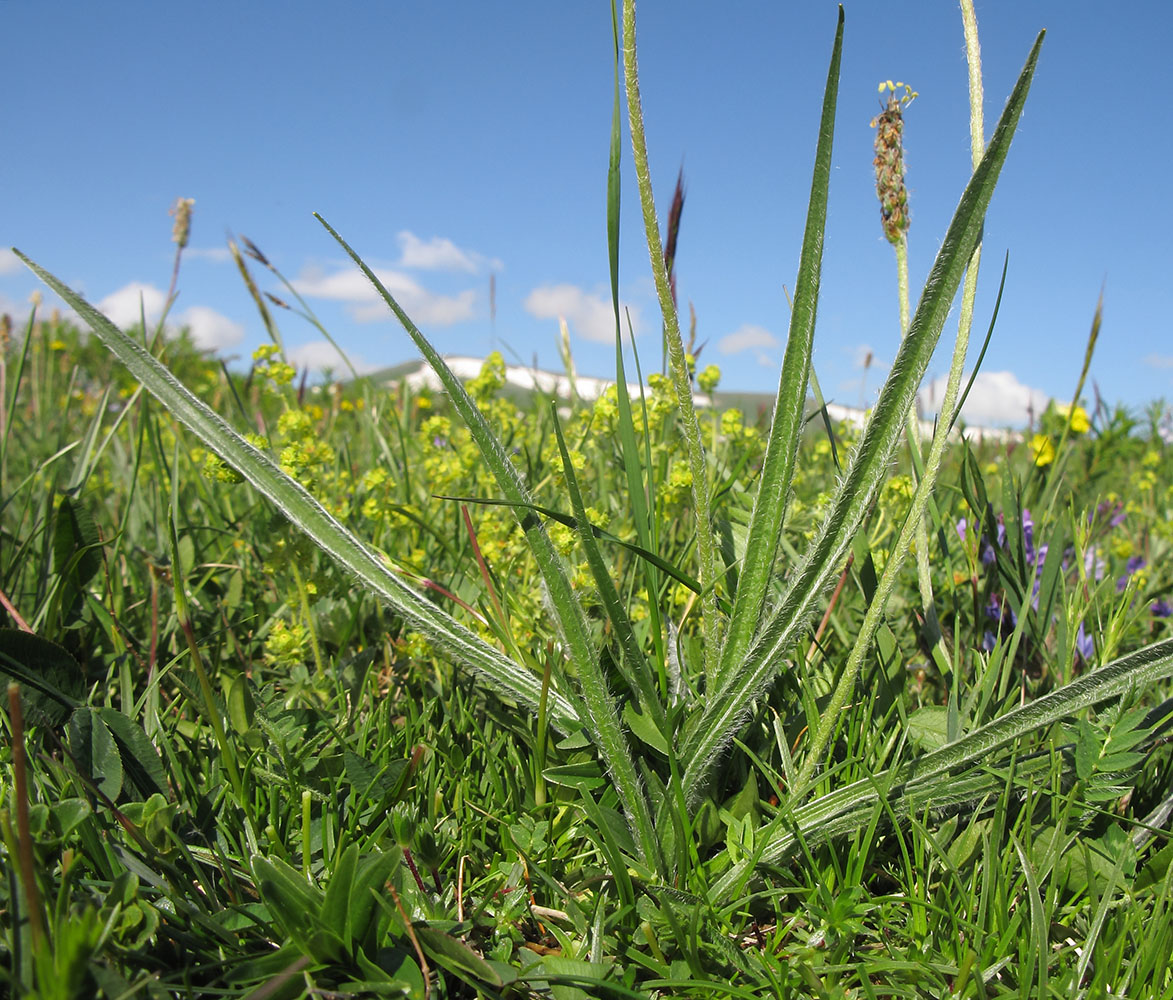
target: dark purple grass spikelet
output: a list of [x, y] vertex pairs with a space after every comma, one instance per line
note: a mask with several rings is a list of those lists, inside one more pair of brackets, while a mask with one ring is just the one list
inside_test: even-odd
[[685, 190], [683, 182], [683, 170], [681, 166], [668, 216], [664, 252], [664, 260], [669, 279], [674, 307], [677, 301], [674, 264], [681, 217], [685, 198]]

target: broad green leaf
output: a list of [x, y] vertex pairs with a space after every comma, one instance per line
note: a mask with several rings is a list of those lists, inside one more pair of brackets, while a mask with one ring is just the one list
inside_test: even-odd
[[229, 719], [233, 728], [238, 735], [243, 735], [251, 729], [255, 712], [255, 707], [251, 693], [250, 682], [247, 676], [243, 674], [236, 674], [229, 682], [226, 700]]
[[628, 727], [636, 738], [667, 758], [669, 752], [669, 747], [665, 735], [652, 718], [639, 712], [633, 704], [629, 702], [624, 707], [623, 718]]
[[370, 949], [376, 947], [375, 933], [381, 911], [378, 905], [379, 897], [385, 893], [385, 885], [399, 863], [402, 854], [396, 849], [366, 856], [359, 861], [354, 874], [346, 919], [347, 937], [357, 948]]
[[939, 749], [948, 742], [947, 724], [948, 720], [947, 706], [927, 705], [911, 713], [908, 718], [907, 729], [910, 741], [915, 747], [928, 751]]
[[112, 800], [117, 800], [122, 789], [123, 777], [122, 761], [114, 737], [95, 709], [84, 709], [75, 713], [72, 721], [77, 723], [77, 733], [85, 745], [84, 758], [89, 768], [89, 775], [102, 793]]
[[71, 833], [76, 826], [92, 814], [92, 809], [87, 800], [79, 798], [67, 798], [54, 803], [51, 809], [58, 836], [65, 838]]
[[486, 961], [458, 940], [425, 924], [414, 925], [414, 932], [425, 952], [436, 962], [461, 978], [475, 985], [485, 984], [498, 989], [506, 985], [506, 981], [497, 967]]
[[606, 779], [596, 760], [587, 760], [577, 763], [561, 765], [546, 768], [542, 773], [544, 778], [551, 783], [564, 787], [577, 789], [584, 793], [603, 787], [606, 783]]
[[26, 725], [55, 727], [62, 723], [84, 694], [85, 682], [81, 665], [63, 646], [35, 634], [16, 629], [0, 628], [0, 681], [14, 680], [21, 685], [21, 699]]
[[349, 925], [348, 918], [354, 878], [359, 853], [357, 844], [352, 842], [342, 852], [329, 876], [321, 909], [321, 920], [322, 924], [336, 931], [347, 946], [353, 948], [353, 942], [349, 935]]
[[139, 724], [113, 708], [105, 706], [94, 710], [97, 717], [107, 726], [117, 742], [123, 769], [144, 798], [157, 793], [165, 798], [170, 797], [169, 785], [157, 750]]
[[102, 566], [101, 538], [88, 506], [79, 499], [63, 496], [56, 514], [53, 537], [54, 565], [56, 571], [62, 578], [62, 613], [67, 616], [75, 612], [82, 592]]

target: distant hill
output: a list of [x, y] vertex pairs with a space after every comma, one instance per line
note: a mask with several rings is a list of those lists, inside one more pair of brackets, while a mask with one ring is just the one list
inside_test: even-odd
[[[526, 401], [535, 393], [570, 400], [572, 393], [582, 401], [594, 401], [615, 380], [575, 374], [573, 379], [564, 372], [552, 372], [536, 368], [506, 364], [506, 391], [521, 401]], [[718, 409], [739, 408], [749, 421], [765, 421], [775, 402], [775, 394], [733, 391], [718, 391], [711, 396], [698, 392], [694, 394], [695, 405], [705, 408], [715, 405]], [[422, 359], [382, 369], [365, 376], [374, 382], [389, 385], [405, 382], [413, 389], [426, 388], [442, 392], [440, 380]], [[485, 359], [463, 356], [451, 356], [444, 359], [455, 376], [463, 382], [477, 376]], [[867, 411], [828, 401], [827, 410], [831, 419], [861, 427], [866, 423]], [[983, 438], [1010, 440], [1022, 439], [1019, 433], [998, 429], [968, 427], [969, 432]], [[807, 417], [814, 416], [819, 408], [813, 399], [807, 399]], [[921, 420], [922, 432], [927, 436], [933, 432], [933, 421]], [[639, 394], [639, 385], [628, 383], [629, 392], [634, 396]]]

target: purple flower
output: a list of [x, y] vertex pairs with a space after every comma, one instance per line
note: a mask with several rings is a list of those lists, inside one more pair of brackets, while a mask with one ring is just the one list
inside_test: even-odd
[[1075, 649], [1078, 656], [1085, 665], [1090, 663], [1091, 659], [1095, 653], [1095, 648], [1094, 641], [1091, 636], [1087, 634], [1083, 622], [1081, 622], [1078, 629], [1075, 641]]
[[[980, 559], [983, 565], [988, 566], [994, 563], [996, 558], [996, 552], [994, 547], [990, 542], [987, 536], [983, 535], [981, 540]], [[1003, 548], [1005, 544], [1006, 533], [1004, 524], [1002, 519], [1002, 515], [999, 515], [996, 531], [996, 536], [998, 547]]]
[[1170, 603], [1163, 599], [1158, 599], [1150, 604], [1150, 611], [1154, 617], [1166, 618], [1173, 614], [1173, 607]]
[[1140, 556], [1133, 556], [1127, 561], [1125, 574], [1118, 579], [1116, 585], [1117, 592], [1122, 592], [1126, 589], [1128, 582], [1132, 575], [1147, 564], [1145, 559]]
[[1098, 558], [1097, 550], [1094, 546], [1089, 548], [1085, 553], [1084, 560], [1085, 573], [1097, 581], [1102, 579], [1107, 565], [1103, 559]]
[[1104, 501], [1097, 505], [1096, 511], [1088, 513], [1087, 519], [1090, 525], [1095, 519], [1100, 519], [1110, 514], [1107, 524], [1108, 529], [1117, 527], [1124, 522], [1126, 515], [1123, 503]]
[[[997, 623], [997, 634], [1002, 635], [1009, 635], [1017, 625], [1017, 614], [998, 595], [992, 594], [985, 610], [986, 617], [991, 621]], [[988, 651], [992, 650], [995, 640], [994, 632], [986, 631], [983, 636], [982, 648]]]
[[[996, 558], [996, 552], [987, 535], [983, 534], [980, 539], [979, 546], [979, 557], [981, 562], [985, 567], [993, 564]], [[1002, 515], [998, 515], [998, 522], [996, 532], [997, 543], [999, 548], [1004, 547], [1006, 534]], [[963, 543], [967, 537], [967, 522], [964, 517], [957, 521], [956, 530]]]
[[[1021, 524], [1024, 544], [1024, 554], [1027, 564], [1034, 567], [1036, 577], [1040, 577], [1049, 547], [1046, 543], [1041, 545], [1036, 549], [1034, 543], [1034, 524], [1029, 510], [1024, 508], [1022, 512], [1022, 520]], [[1038, 584], [1036, 578], [1035, 592], [1037, 596]]]
[[1021, 518], [1021, 527], [1024, 544], [1024, 550], [1027, 563], [1035, 564], [1035, 553], [1033, 541], [1033, 521], [1029, 509], [1023, 508]]

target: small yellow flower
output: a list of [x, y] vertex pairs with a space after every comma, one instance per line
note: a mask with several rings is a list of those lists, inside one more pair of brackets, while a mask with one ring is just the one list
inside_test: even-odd
[[384, 484], [388, 479], [388, 474], [385, 469], [379, 467], [367, 471], [363, 476], [361, 481], [362, 485], [365, 490], [373, 490]]
[[1036, 467], [1044, 467], [1052, 463], [1055, 458], [1055, 446], [1050, 436], [1042, 433], [1033, 435], [1029, 447], [1032, 458]]
[[742, 412], [736, 408], [730, 408], [722, 413], [720, 421], [722, 435], [723, 434], [728, 437], [736, 436], [743, 428], [743, 424], [744, 420]]
[[1090, 422], [1088, 414], [1082, 406], [1076, 405], [1074, 408], [1067, 404], [1056, 404], [1056, 413], [1061, 417], [1069, 421], [1071, 431], [1076, 434], [1085, 434], [1090, 428]]
[[302, 410], [288, 410], [281, 414], [278, 420], [278, 434], [284, 438], [309, 438], [314, 436], [313, 423], [310, 414]]

